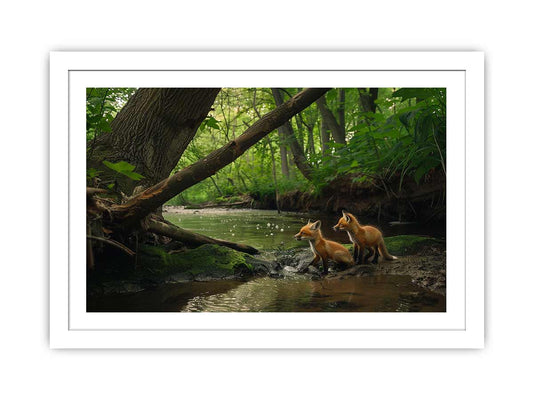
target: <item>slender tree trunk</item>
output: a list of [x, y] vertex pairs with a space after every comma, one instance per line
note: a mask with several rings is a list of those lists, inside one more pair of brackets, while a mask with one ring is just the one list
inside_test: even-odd
[[322, 88], [311, 88], [303, 90], [256, 122], [242, 134], [224, 146], [214, 151], [201, 160], [181, 170], [132, 198], [127, 203], [111, 206], [111, 212], [114, 218], [122, 223], [122, 226], [126, 227], [134, 225], [140, 221], [164, 203], [191, 186], [214, 174], [219, 170], [232, 162], [240, 156], [249, 148], [260, 140], [273, 130], [279, 127], [299, 112], [307, 107], [330, 89]]
[[344, 139], [346, 135], [345, 118], [345, 89], [339, 87], [338, 92], [338, 102], [337, 113], [338, 123], [344, 137]]
[[122, 176], [117, 177], [120, 190], [130, 195], [136, 185], [150, 186], [168, 177], [196, 132], [198, 128], [209, 112], [220, 88], [141, 88], [132, 97], [118, 114], [111, 124], [112, 132], [98, 136], [86, 165], [104, 171], [104, 178], [115, 174], [101, 163], [105, 160], [113, 162], [125, 161], [136, 166], [135, 171], [146, 177], [138, 183]]
[[282, 174], [285, 178], [289, 179], [290, 177], [290, 172], [289, 168], [288, 159], [287, 148], [284, 142], [284, 138], [279, 130], [278, 129], [279, 135], [280, 148], [281, 170]]
[[308, 130], [308, 142], [307, 153], [308, 153], [314, 156], [316, 154], [315, 150], [314, 137], [313, 130], [313, 126], [311, 126], [307, 128]]
[[269, 137], [267, 135], [266, 139], [270, 150], [271, 155], [272, 171], [272, 175], [274, 184], [275, 194], [275, 199], [276, 207], [278, 214], [280, 214], [279, 197], [278, 185], [277, 180], [277, 175], [276, 168], [275, 155], [271, 141]]
[[367, 90], [366, 88], [358, 88], [359, 96], [359, 101], [363, 112], [367, 112], [376, 113], [376, 106], [375, 102], [378, 97], [378, 88], [371, 88]]
[[[283, 133], [282, 137], [288, 142], [290, 148], [293, 155], [293, 159], [297, 167], [306, 179], [311, 180], [312, 169], [308, 162], [302, 149], [294, 133], [292, 125], [289, 120], [279, 127], [279, 131]], [[282, 94], [280, 90], [276, 88], [272, 88], [272, 93], [277, 107], [280, 107], [283, 103], [283, 98]]]
[[323, 97], [316, 101], [318, 107], [323, 120], [331, 132], [333, 138], [335, 142], [341, 144], [345, 144], [345, 135], [344, 131], [336, 120], [334, 115], [331, 111], [327, 106], [326, 101], [324, 97]]
[[[266, 139], [271, 155], [272, 175], [275, 193], [275, 199], [276, 209], [279, 215], [280, 213], [279, 198], [279, 194], [277, 178], [276, 164], [275, 159], [275, 155], [271, 141], [270, 137], [267, 136]], [[258, 109], [257, 108], [256, 101], [257, 89], [254, 89], [253, 102], [253, 108], [258, 118], [261, 119], [262, 117]]]
[[316, 154], [315, 150], [314, 137], [314, 127], [316, 120], [314, 119], [306, 123], [303, 117], [301, 112], [297, 116], [296, 121], [300, 121], [300, 125], [303, 125], [307, 130], [307, 148], [305, 148], [304, 152], [305, 154], [309, 154], [314, 156]]
[[320, 129], [321, 147], [322, 155], [325, 156], [329, 151], [328, 141], [329, 143], [330, 141], [330, 133], [324, 120], [322, 118], [320, 125]]
[[217, 184], [214, 178], [212, 177], [214, 176], [210, 176], [210, 178], [213, 184], [220, 196], [223, 196], [223, 193]]

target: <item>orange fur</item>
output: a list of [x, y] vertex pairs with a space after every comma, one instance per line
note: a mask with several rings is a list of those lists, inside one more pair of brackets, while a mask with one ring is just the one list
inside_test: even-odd
[[334, 241], [328, 240], [323, 237], [320, 229], [321, 221], [317, 221], [313, 223], [310, 222], [301, 228], [300, 232], [294, 236], [298, 240], [309, 240], [311, 249], [315, 256], [311, 264], [316, 265], [321, 259], [323, 265], [324, 273], [327, 273], [328, 269], [327, 261], [330, 259], [337, 263], [350, 265], [354, 264], [353, 258], [348, 250], [340, 244]]
[[[354, 257], [358, 263], [363, 263], [364, 252], [366, 248], [369, 248], [372, 254], [364, 259], [366, 260], [373, 255], [374, 259], [373, 262], [377, 264], [378, 254], [380, 254], [387, 260], [394, 260], [398, 258], [389, 254], [386, 248], [381, 231], [375, 227], [368, 225], [364, 226], [360, 225], [357, 219], [354, 215], [343, 211], [343, 216], [339, 219], [338, 224], [333, 227], [336, 230], [346, 231], [354, 245]], [[358, 251], [358, 257], [355, 256], [357, 247]]]

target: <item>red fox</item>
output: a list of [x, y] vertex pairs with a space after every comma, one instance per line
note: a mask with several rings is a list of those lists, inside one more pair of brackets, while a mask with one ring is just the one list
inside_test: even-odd
[[310, 264], [315, 265], [322, 259], [323, 273], [327, 275], [328, 269], [328, 259], [330, 259], [337, 263], [350, 265], [354, 265], [354, 261], [349, 251], [339, 243], [333, 241], [327, 240], [323, 237], [320, 229], [321, 225], [321, 220], [311, 223], [309, 220], [306, 225], [302, 227], [299, 233], [294, 236], [297, 240], [309, 240], [310, 246], [315, 258]]
[[[361, 226], [355, 216], [342, 210], [343, 216], [339, 219], [338, 224], [333, 227], [335, 231], [339, 230], [347, 232], [350, 239], [354, 245], [354, 259], [360, 264], [367, 262], [370, 257], [374, 256], [372, 263], [377, 264], [378, 260], [379, 254], [387, 260], [396, 260], [397, 257], [390, 255], [387, 250], [384, 241], [382, 233], [375, 227], [367, 225], [368, 226]], [[370, 254], [364, 257], [364, 252], [366, 248], [369, 248]]]

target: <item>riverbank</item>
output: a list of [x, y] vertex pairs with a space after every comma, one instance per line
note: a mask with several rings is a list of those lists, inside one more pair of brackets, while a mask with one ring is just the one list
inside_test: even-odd
[[337, 213], [344, 209], [349, 210], [356, 215], [379, 219], [409, 221], [420, 223], [445, 224], [446, 219], [445, 174], [436, 172], [421, 182], [416, 182], [410, 178], [402, 180], [397, 176], [388, 188], [368, 181], [364, 182], [354, 182], [355, 176], [338, 177], [319, 191], [290, 190], [279, 194], [276, 199], [274, 192], [261, 194], [241, 194], [223, 197], [199, 204], [190, 204], [182, 206], [163, 206], [169, 212], [188, 210], [228, 209], [232, 210], [247, 209], [275, 210], [279, 208], [282, 212], [305, 213]]
[[354, 277], [392, 275], [410, 276], [411, 282], [420, 287], [441, 295], [446, 294], [446, 258], [444, 242], [436, 238], [408, 235], [401, 235], [385, 238], [389, 251], [399, 257], [396, 261], [382, 261], [378, 264], [359, 265], [345, 269], [330, 263], [330, 273], [326, 276], [322, 276], [319, 269], [309, 265], [313, 257], [309, 247], [263, 251], [257, 258], [228, 248], [215, 245], [204, 245], [194, 249], [175, 251], [162, 248], [158, 246], [143, 246], [140, 250], [137, 268], [108, 270], [92, 273], [88, 278], [88, 297], [95, 297], [108, 295], [133, 293], [156, 288], [162, 285], [176, 283], [223, 281], [246, 281], [259, 277], [268, 277], [274, 279], [282, 279], [300, 277], [311, 280], [345, 280]]
[[311, 250], [296, 249], [283, 252], [277, 252], [277, 261], [283, 266], [282, 275], [302, 273], [309, 275], [310, 279], [348, 279], [352, 276], [367, 276], [394, 275], [409, 276], [414, 284], [423, 288], [442, 295], [446, 295], [446, 255], [444, 242], [438, 239], [427, 237], [400, 235], [395, 237], [384, 238], [388, 248], [391, 253], [398, 255], [398, 259], [393, 261], [381, 261], [376, 265], [372, 264], [358, 265], [344, 269], [330, 262], [328, 275], [324, 277], [320, 275], [319, 269], [309, 265], [313, 257]]

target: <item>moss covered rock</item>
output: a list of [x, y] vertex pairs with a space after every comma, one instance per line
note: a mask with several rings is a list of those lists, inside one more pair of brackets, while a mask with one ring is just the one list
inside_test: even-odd
[[210, 244], [206, 244], [197, 248], [177, 253], [168, 253], [160, 247], [152, 246], [143, 246], [140, 252], [139, 264], [142, 271], [148, 276], [153, 277], [154, 275], [161, 276], [186, 273], [195, 276], [201, 275], [216, 278], [221, 278], [233, 275], [245, 275], [254, 273], [254, 266], [253, 257], [247, 255], [229, 248]]

